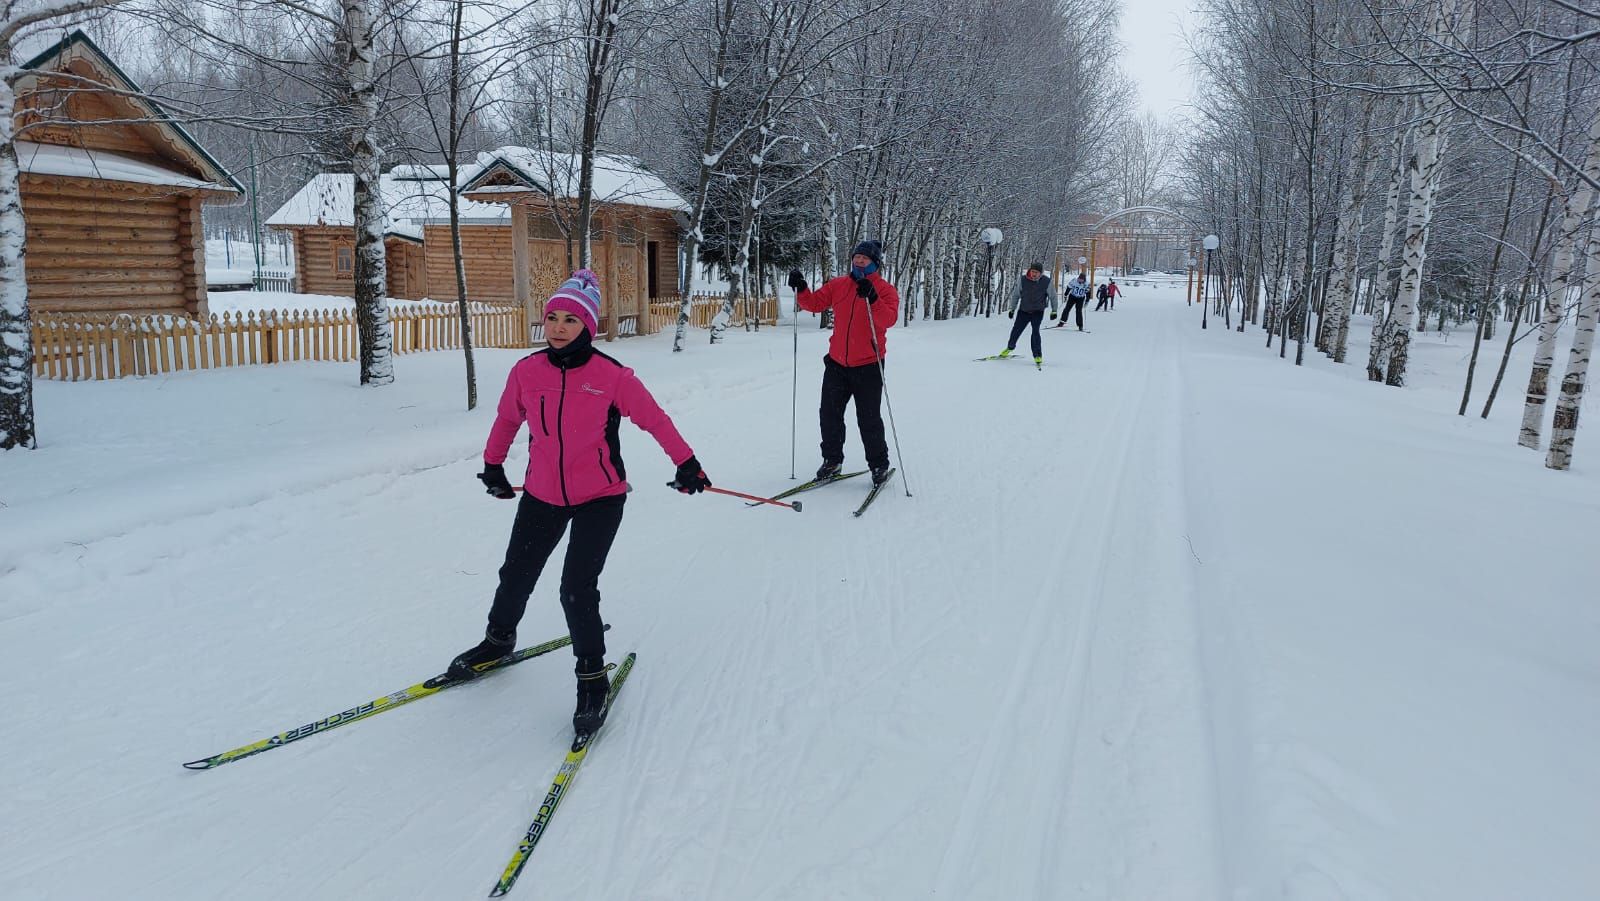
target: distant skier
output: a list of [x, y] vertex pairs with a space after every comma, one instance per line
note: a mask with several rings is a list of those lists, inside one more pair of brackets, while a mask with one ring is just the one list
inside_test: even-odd
[[573, 728], [580, 735], [592, 734], [604, 721], [604, 701], [609, 691], [598, 581], [622, 518], [628, 487], [618, 439], [618, 426], [623, 415], [651, 435], [677, 466], [675, 488], [690, 495], [712, 485], [689, 446], [632, 370], [593, 347], [602, 293], [593, 272], [585, 268], [574, 273], [547, 302], [544, 326], [549, 347], [521, 359], [510, 372], [484, 452], [484, 470], [478, 477], [492, 496], [507, 500], [516, 496], [503, 467], [511, 443], [525, 422], [529, 430], [529, 459], [524, 484], [483, 641], [450, 662], [449, 674], [472, 679], [475, 667], [513, 653], [517, 626], [548, 558], [571, 523], [571, 536], [562, 570], [559, 594], [576, 658], [577, 697]]
[[997, 356], [1005, 358], [1011, 355], [1024, 328], [1031, 327], [1030, 343], [1036, 365], [1042, 364], [1042, 345], [1039, 331], [1045, 308], [1048, 302], [1051, 320], [1057, 318], [1057, 302], [1051, 290], [1051, 278], [1043, 273], [1043, 264], [1035, 261], [1029, 268], [1013, 292], [1007, 316], [1015, 319], [1005, 350]]
[[843, 467], [845, 434], [844, 414], [847, 404], [854, 398], [858, 427], [874, 485], [882, 484], [889, 475], [889, 455], [880, 407], [883, 391], [882, 364], [884, 360], [886, 331], [897, 319], [899, 301], [897, 289], [882, 277], [881, 243], [864, 239], [853, 251], [850, 275], [832, 278], [811, 292], [800, 270], [790, 270], [787, 283], [795, 290], [798, 307], [812, 313], [832, 312], [833, 326], [824, 366], [819, 413], [822, 463], [816, 474], [818, 481], [837, 477]]
[[1110, 310], [1114, 311], [1115, 299], [1121, 292], [1113, 278], [1099, 288], [1097, 292], [1098, 301], [1095, 311], [1105, 310], [1109, 304]]
[[1085, 275], [1080, 272], [1076, 279], [1067, 286], [1065, 293], [1065, 306], [1062, 312], [1057, 328], [1064, 327], [1067, 323], [1068, 315], [1075, 313], [1077, 330], [1083, 331], [1083, 309], [1088, 298], [1089, 290]]

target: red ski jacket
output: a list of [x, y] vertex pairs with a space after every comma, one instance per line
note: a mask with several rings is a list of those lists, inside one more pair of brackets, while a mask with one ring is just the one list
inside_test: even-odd
[[802, 291], [797, 296], [797, 304], [807, 312], [820, 313], [831, 309], [835, 315], [828, 355], [840, 364], [849, 367], [877, 363], [885, 349], [886, 330], [897, 320], [899, 301], [897, 290], [876, 272], [867, 277], [877, 290], [877, 301], [872, 303], [869, 314], [867, 302], [856, 295], [855, 280], [848, 276], [832, 278], [814, 291]]

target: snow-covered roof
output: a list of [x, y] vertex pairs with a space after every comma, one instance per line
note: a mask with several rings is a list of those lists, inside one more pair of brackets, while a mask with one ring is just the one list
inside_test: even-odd
[[195, 189], [233, 191], [232, 187], [196, 178], [191, 174], [156, 165], [140, 158], [98, 150], [86, 150], [81, 147], [63, 147], [58, 144], [37, 144], [31, 141], [17, 141], [16, 146], [16, 162], [25, 174], [56, 174], [73, 178], [97, 178], [106, 181], [127, 181], [136, 184], [159, 184], [166, 187], [191, 187]]
[[[50, 45], [15, 72], [12, 89], [19, 97], [42, 87], [59, 87], [57, 80], [64, 72], [83, 80], [71, 85], [74, 91], [97, 91], [90, 85], [101, 84], [111, 89], [98, 98], [113, 109], [111, 117], [129, 120], [126, 124], [145, 139], [161, 155], [181, 164], [187, 164], [200, 179], [187, 175], [193, 186], [242, 198], [246, 192], [242, 185], [186, 130], [110, 59], [82, 30], [78, 29]], [[95, 121], [75, 123], [75, 127], [93, 127]], [[145, 183], [173, 185], [172, 181], [153, 181]], [[96, 151], [95, 157], [116, 157]], [[109, 179], [107, 175], [90, 175]]]
[[[506, 170], [533, 189], [546, 192], [560, 198], [575, 198], [578, 194], [580, 155], [516, 146], [507, 146], [479, 154], [475, 165], [465, 167], [462, 174], [462, 190], [481, 194], [510, 193], [527, 189], [515, 186], [476, 185], [477, 181], [498, 169]], [[630, 157], [598, 154], [594, 158], [593, 197], [597, 203], [624, 204], [670, 210], [689, 210], [689, 204], [656, 175]]]
[[[422, 239], [422, 225], [448, 223], [452, 193], [442, 180], [398, 177], [392, 172], [380, 177], [380, 187], [387, 215], [385, 232]], [[353, 175], [346, 173], [323, 173], [314, 177], [265, 221], [268, 226], [353, 226]], [[477, 202], [456, 197], [463, 223], [498, 224], [509, 222], [509, 209], [503, 205]], [[409, 170], [427, 167], [401, 167]]]
[[438, 165], [401, 165], [393, 167], [388, 174], [392, 178], [399, 180], [448, 181], [448, 166], [440, 164]]
[[17, 140], [15, 144], [21, 172], [29, 174], [87, 178], [152, 185], [233, 192], [233, 187], [199, 179], [188, 173], [129, 156], [103, 151]]

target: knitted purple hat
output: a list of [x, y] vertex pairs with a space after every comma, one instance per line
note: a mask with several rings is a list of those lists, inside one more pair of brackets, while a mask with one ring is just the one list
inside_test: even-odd
[[596, 276], [590, 269], [581, 269], [573, 273], [547, 301], [546, 311], [563, 311], [577, 316], [587, 328], [591, 337], [596, 336], [598, 331], [598, 315], [601, 303], [601, 295]]

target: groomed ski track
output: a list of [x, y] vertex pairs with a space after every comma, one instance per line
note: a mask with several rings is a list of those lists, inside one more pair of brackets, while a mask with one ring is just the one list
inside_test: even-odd
[[[1293, 731], [1258, 716], [1266, 661], [1246, 606], [1229, 601], [1251, 578], [1251, 549], [1274, 529], [1230, 518], [1219, 479], [1242, 480], [1237, 449], [1200, 422], [1234, 403], [1194, 370], [1216, 365], [1180, 295], [1137, 291], [1112, 314], [1094, 314], [1094, 335], [1045, 337], [1045, 370], [968, 364], [1005, 341], [1006, 319], [917, 324], [890, 332], [887, 376], [905, 460], [893, 483], [859, 521], [849, 515], [868, 489], [864, 477], [806, 493], [803, 515], [667, 491], [673, 469], [646, 435], [626, 426], [622, 440], [634, 493], [601, 585], [611, 660], [637, 648], [642, 662], [511, 897], [661, 899], [1218, 899], [1426, 896], [1348, 828], [1347, 804], [1405, 850], [1427, 847], [1427, 829], [1397, 829], [1370, 782], [1332, 764], [1260, 743]], [[312, 365], [174, 376], [169, 391], [204, 380], [257, 409], [265, 451], [231, 456], [228, 468], [140, 472], [156, 498], [140, 517], [117, 506], [96, 520], [93, 497], [56, 496], [6, 512], [56, 511], [0, 561], [0, 619], [11, 748], [0, 784], [0, 821], [8, 825], [0, 898], [483, 898], [514, 849], [570, 742], [571, 656], [553, 653], [411, 707], [208, 773], [185, 772], [179, 763], [429, 676], [478, 638], [515, 506], [482, 495], [475, 460], [513, 353], [480, 354], [480, 411], [461, 413], [458, 356], [400, 357], [394, 389], [346, 392], [350, 368]], [[606, 345], [655, 391], [718, 485], [769, 494], [788, 486], [790, 340], [787, 329], [670, 354], [670, 335]], [[825, 337], [808, 316], [800, 333], [800, 480], [816, 468], [815, 408]], [[521, 645], [564, 630], [555, 594], [561, 547], [529, 605]], [[334, 424], [298, 423], [282, 393], [318, 389], [349, 401]], [[42, 385], [40, 410], [99, 391], [105, 405], [137, 385]], [[1594, 872], [1556, 849], [1522, 853], [1525, 871]], [[1227, 366], [1268, 367], [1251, 332]], [[45, 541], [76, 514], [90, 534], [76, 545]], [[847, 469], [863, 463], [851, 413]], [[1558, 759], [1554, 778], [1595, 772]], [[1289, 381], [1302, 371], [1249, 369]], [[1263, 747], [1281, 767], [1255, 768]]]

